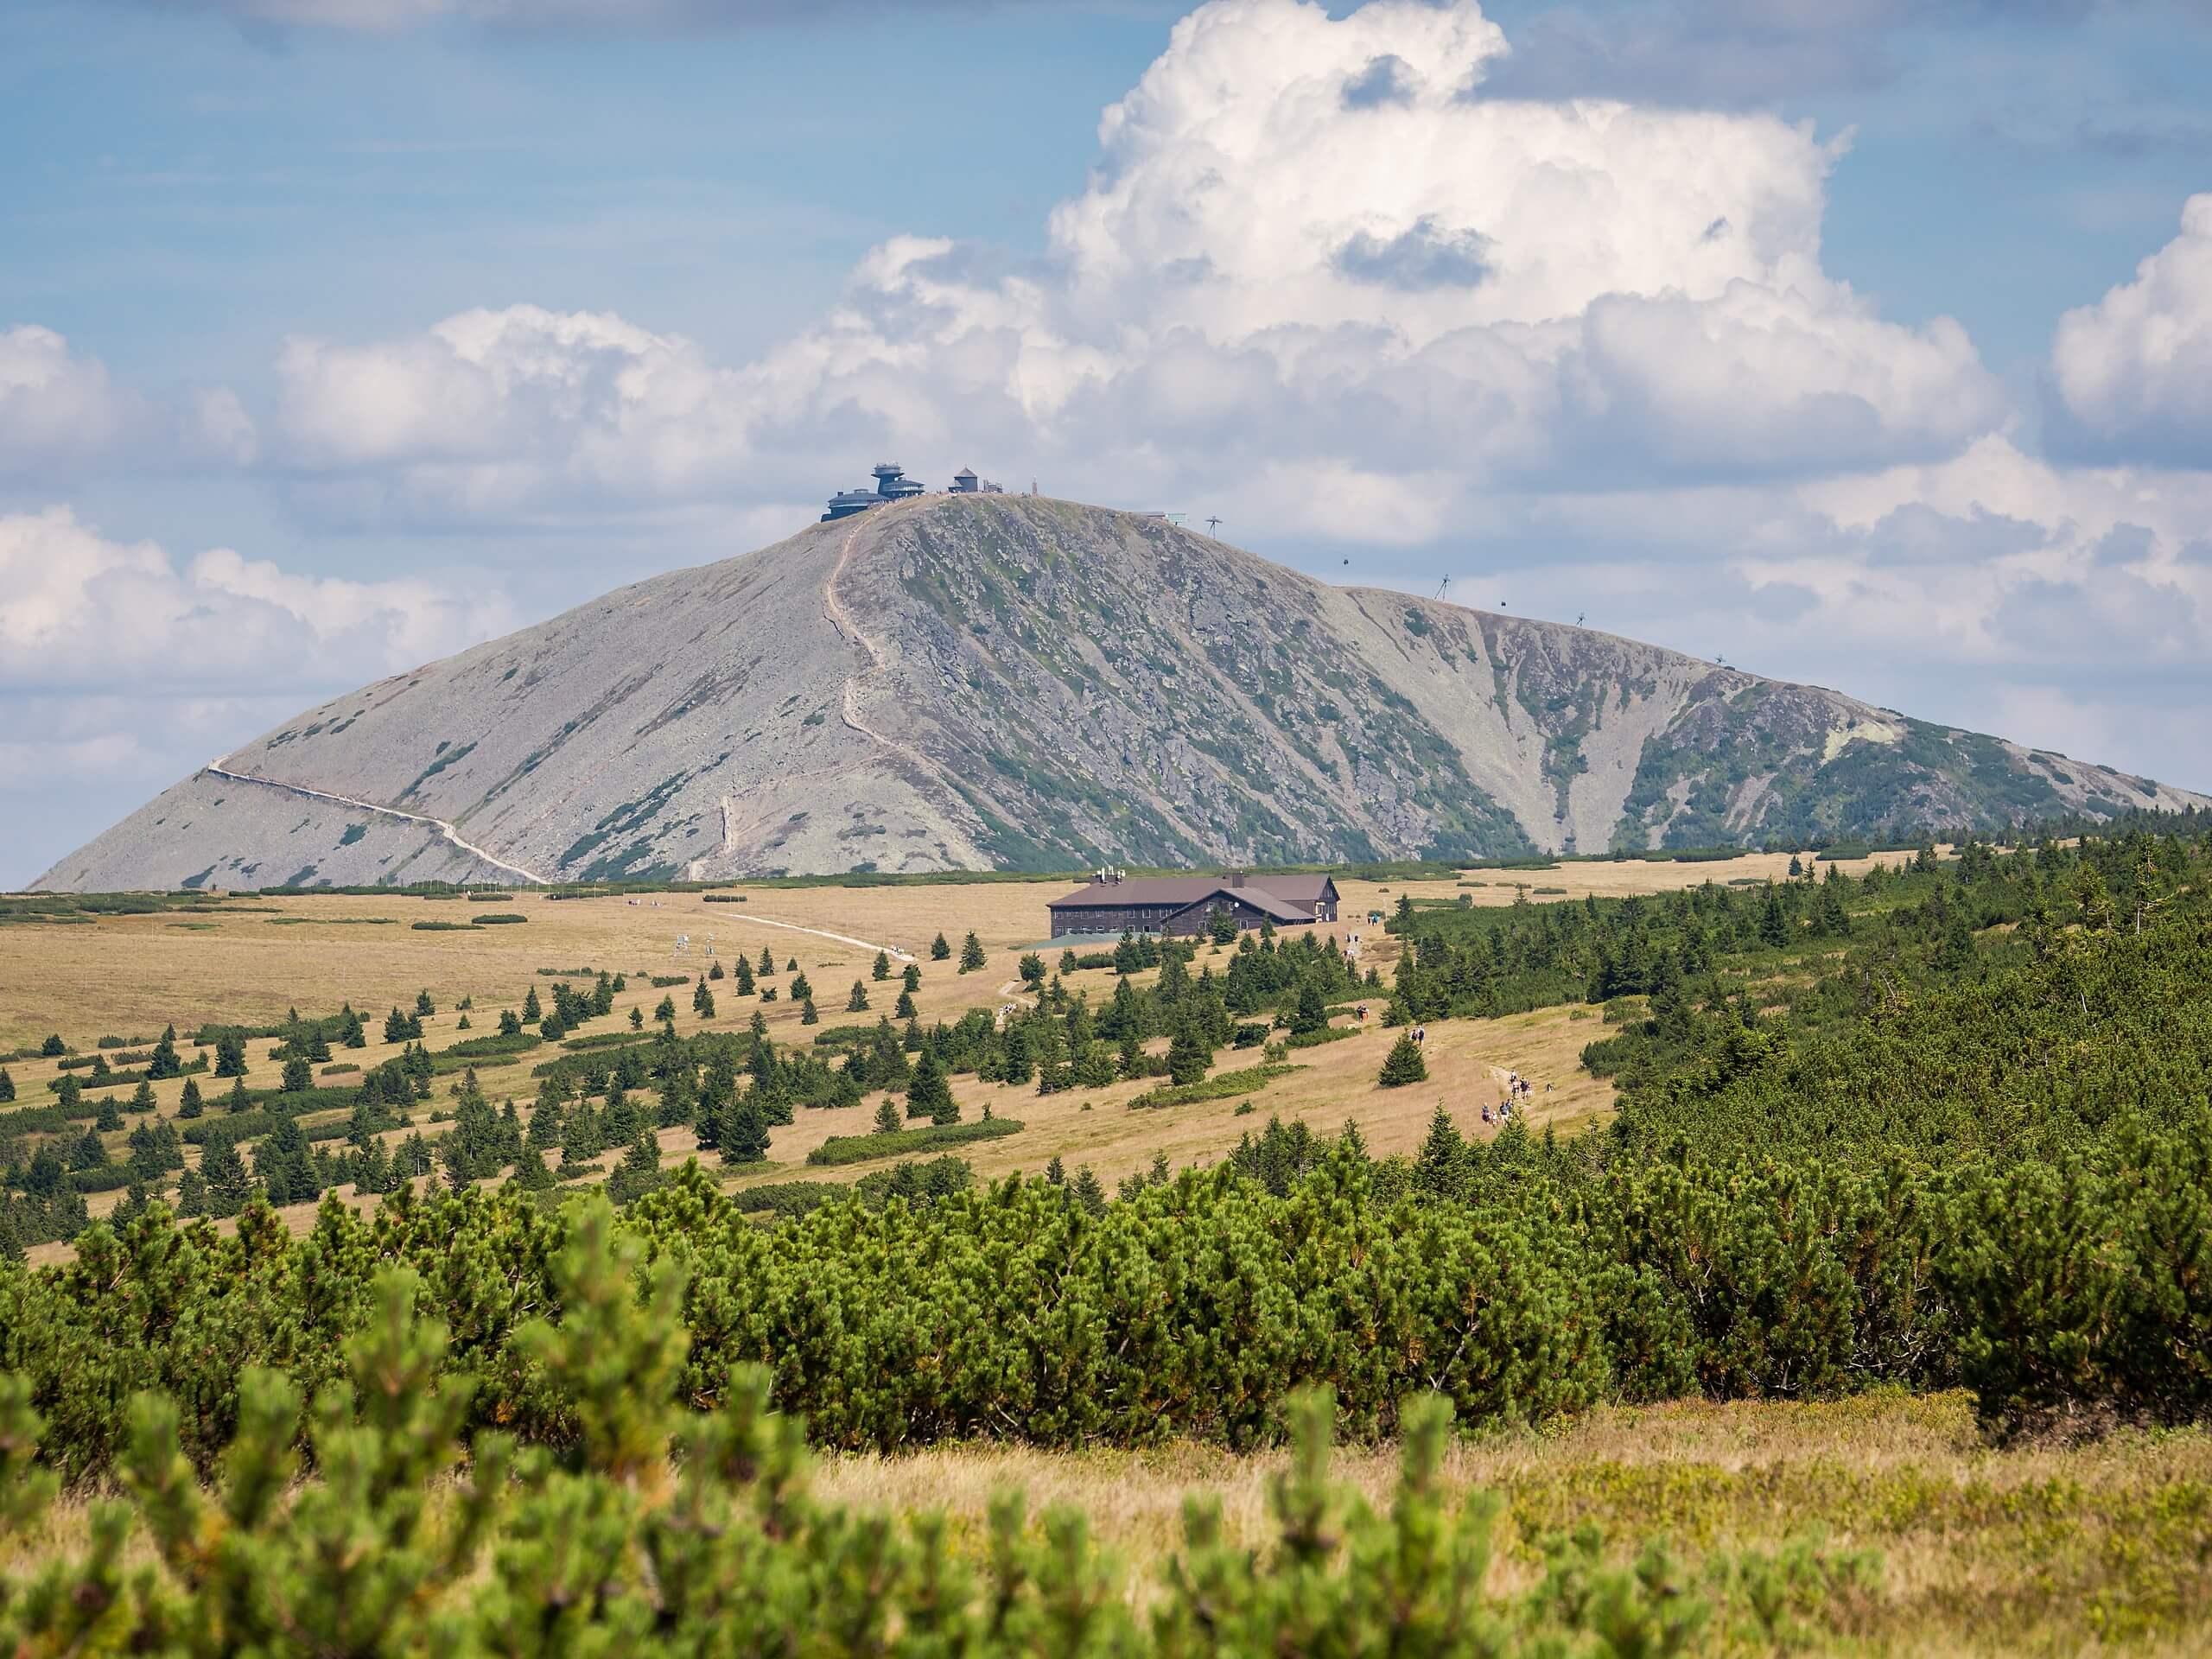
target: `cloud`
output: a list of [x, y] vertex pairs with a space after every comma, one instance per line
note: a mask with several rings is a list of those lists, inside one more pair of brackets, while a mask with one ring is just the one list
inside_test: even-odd
[[109, 448], [148, 418], [143, 401], [115, 386], [101, 362], [73, 354], [65, 336], [42, 327], [23, 324], [0, 333], [0, 474], [27, 473], [83, 461]]
[[0, 332], [0, 479], [20, 476], [42, 479], [117, 463], [158, 468], [181, 466], [244, 464], [252, 460], [258, 444], [255, 427], [236, 395], [224, 388], [194, 390], [168, 404], [115, 384], [99, 359], [77, 354], [63, 334], [27, 323]]
[[513, 627], [517, 620], [505, 595], [454, 583], [411, 579], [364, 582], [299, 575], [223, 548], [202, 552], [178, 570], [158, 544], [110, 542], [65, 506], [0, 518], [0, 693], [63, 694], [107, 689], [126, 676], [139, 696], [208, 697], [239, 687], [264, 696], [289, 688], [354, 683], [439, 657]]
[[[870, 253], [823, 321], [747, 365], [715, 365], [692, 343], [617, 316], [516, 308], [460, 314], [417, 335], [369, 344], [296, 339], [280, 355], [279, 453], [304, 506], [328, 517], [512, 523], [539, 511], [651, 512], [680, 502], [786, 500], [803, 475], [825, 494], [863, 451], [943, 454], [1051, 477], [1055, 490], [1111, 500], [1218, 491], [1244, 524], [1361, 524], [1319, 498], [1347, 487], [1366, 500], [1443, 481], [1442, 512], [1495, 488], [1590, 488], [1826, 473], [1946, 455], [2006, 422], [2008, 403], [1957, 323], [1893, 324], [1821, 268], [1819, 236], [1836, 144], [1770, 117], [1652, 110], [1604, 101], [1510, 102], [1467, 97], [1506, 55], [1504, 35], [1473, 5], [1376, 0], [1339, 18], [1297, 0], [1213, 0], [1176, 25], [1166, 51], [1100, 124], [1102, 157], [1086, 188], [1052, 211], [1043, 257], [1012, 270], [943, 239], [896, 237]], [[1385, 514], [1409, 534], [1429, 512]]]
[[2101, 458], [2126, 456], [2192, 467], [2212, 467], [2212, 193], [2191, 196], [2183, 210], [2180, 235], [2139, 264], [2134, 281], [2113, 287], [2097, 304], [2067, 312], [2056, 330], [2050, 362], [2061, 419], [2055, 424], [2053, 440], [2070, 452]]

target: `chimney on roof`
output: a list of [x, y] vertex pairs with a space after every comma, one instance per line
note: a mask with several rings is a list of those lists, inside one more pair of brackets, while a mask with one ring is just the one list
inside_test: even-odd
[[1246, 883], [1245, 872], [1240, 869], [1232, 872], [1230, 880], [1231, 888], [1243, 888]]

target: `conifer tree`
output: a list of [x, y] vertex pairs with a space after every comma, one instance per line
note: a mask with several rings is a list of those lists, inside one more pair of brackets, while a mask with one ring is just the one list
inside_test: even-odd
[[812, 992], [810, 982], [802, 972], [789, 982], [788, 988], [790, 996], [795, 1001], [804, 1001], [810, 998]]
[[99, 1131], [110, 1132], [123, 1128], [123, 1121], [111, 1094], [100, 1096], [94, 1126]]
[[296, 1057], [284, 1062], [280, 1086], [281, 1091], [287, 1094], [302, 1092], [313, 1085], [312, 1066], [304, 1058]]
[[978, 970], [985, 967], [987, 959], [978, 936], [971, 930], [966, 936], [962, 949], [958, 969], [961, 974]]
[[178, 1214], [182, 1218], [189, 1219], [208, 1215], [208, 1190], [205, 1179], [198, 1171], [187, 1169], [180, 1178], [177, 1204]]
[[654, 1012], [654, 1020], [666, 1026], [672, 1026], [677, 1011], [672, 996], [664, 994]]
[[175, 1028], [172, 1025], [166, 1027], [149, 1059], [147, 1075], [149, 1079], [163, 1080], [181, 1075], [182, 1066], [176, 1050]]
[[756, 1098], [757, 1090], [747, 1090], [727, 1116], [727, 1133], [721, 1147], [722, 1160], [726, 1164], [747, 1164], [766, 1159], [769, 1147], [769, 1124], [762, 1103]]
[[623, 1159], [606, 1182], [608, 1199], [619, 1206], [626, 1206], [661, 1184], [660, 1156], [658, 1143], [651, 1133], [641, 1133], [629, 1146]]
[[761, 951], [759, 967], [759, 973], [765, 976], [772, 976], [777, 972], [772, 951], [769, 947], [764, 945]]
[[718, 958], [712, 962], [706, 976], [706, 980], [718, 982], [723, 980], [726, 976], [721, 961]]
[[856, 1013], [867, 1011], [869, 1006], [868, 999], [864, 982], [856, 979], [854, 982], [846, 1006], [846, 1012]]
[[245, 1205], [252, 1193], [252, 1182], [235, 1142], [226, 1139], [210, 1143], [204, 1149], [200, 1170], [207, 1187], [207, 1213], [219, 1217], [236, 1215]]
[[736, 960], [736, 970], [734, 982], [736, 993], [741, 995], [750, 996], [755, 993], [757, 982], [753, 969], [741, 954]]
[[203, 1101], [196, 1079], [187, 1077], [180, 1096], [178, 1116], [183, 1119], [195, 1119], [202, 1115]]
[[908, 1083], [906, 1116], [910, 1119], [927, 1116], [932, 1123], [944, 1124], [959, 1121], [959, 1109], [951, 1094], [944, 1070], [934, 1053], [925, 1047], [913, 1065]]
[[541, 1020], [543, 1012], [537, 986], [533, 983], [527, 989], [523, 1006], [521, 1018], [524, 1024], [536, 1023]]
[[4, 1068], [0, 1068], [0, 1103], [8, 1103], [15, 1101], [16, 1097], [16, 1085], [12, 1077]]
[[1467, 1159], [1467, 1144], [1445, 1105], [1440, 1103], [1432, 1118], [1430, 1128], [1416, 1158], [1413, 1178], [1414, 1188], [1435, 1198], [1459, 1198], [1465, 1190]]
[[[932, 960], [941, 961], [949, 959], [952, 954], [950, 946], [941, 931], [934, 938], [930, 948], [930, 954]], [[58, 1043], [59, 1039], [52, 1039]]]
[[1103, 1215], [1107, 1208], [1107, 1196], [1100, 1181], [1090, 1166], [1086, 1165], [1080, 1167], [1070, 1190], [1075, 1201], [1092, 1215]]
[[909, 962], [902, 973], [902, 988], [910, 994], [918, 990], [921, 983], [921, 974], [918, 964]]
[[1378, 1080], [1382, 1087], [1398, 1087], [1426, 1080], [1428, 1075], [1421, 1049], [1408, 1032], [1400, 1036], [1388, 1055]]
[[417, 1018], [426, 1018], [435, 1014], [435, 1007], [428, 991], [424, 988], [418, 992], [414, 1011]]
[[245, 1042], [242, 1033], [232, 1028], [219, 1033], [215, 1046], [214, 1076], [220, 1077], [242, 1077], [247, 1071]]
[[899, 1109], [887, 1093], [879, 1104], [874, 1121], [873, 1132], [879, 1134], [890, 1134], [900, 1131], [904, 1126]]
[[278, 1205], [314, 1200], [321, 1190], [305, 1133], [296, 1118], [282, 1117], [270, 1135], [254, 1147], [254, 1173], [272, 1205]]
[[135, 1113], [152, 1113], [156, 1107], [156, 1100], [149, 1083], [143, 1081], [137, 1086], [127, 1109]]
[[875, 956], [871, 971], [871, 977], [877, 982], [887, 981], [890, 976], [890, 963], [887, 953], [880, 950]]
[[707, 982], [702, 979], [696, 985], [692, 1001], [694, 1014], [702, 1020], [710, 1020], [715, 1017], [715, 1000]]
[[1167, 1057], [1171, 1083], [1179, 1085], [1194, 1084], [1203, 1079], [1211, 1062], [1211, 1052], [1192, 1020], [1185, 1020], [1179, 1024], [1172, 1039]]
[[915, 1020], [918, 1016], [917, 1010], [912, 994], [902, 990], [894, 1007], [894, 1014], [897, 1018], [905, 1020]]
[[810, 1026], [819, 1023], [819, 1014], [815, 1003], [810, 997], [804, 1000], [801, 1006], [800, 1023], [804, 1026]]

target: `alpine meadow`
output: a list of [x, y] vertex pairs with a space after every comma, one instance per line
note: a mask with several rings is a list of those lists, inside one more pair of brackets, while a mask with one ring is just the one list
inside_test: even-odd
[[1120, 0], [1113, 6], [747, 0], [34, 0], [0, 16], [0, 95], [28, 139], [1, 149], [0, 620], [0, 1655], [293, 1659], [1683, 1659], [2202, 1654], [2212, 1624], [2212, 21], [2187, 5], [1749, 8], [1709, 0]]

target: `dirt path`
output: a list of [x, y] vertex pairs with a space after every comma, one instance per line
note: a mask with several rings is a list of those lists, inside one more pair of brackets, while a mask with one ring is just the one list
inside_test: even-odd
[[202, 769], [212, 774], [423, 825], [434, 830], [451, 844], [490, 866], [536, 885], [552, 886], [553, 880], [499, 858], [464, 838], [449, 822], [298, 785], [232, 771], [213, 761]]
[[736, 922], [754, 924], [809, 934], [853, 945], [868, 950], [884, 952], [895, 960], [913, 960], [913, 953], [896, 945], [880, 944], [822, 929], [748, 913], [741, 913], [730, 919]]
[[[871, 727], [862, 716], [861, 706], [861, 680], [863, 674], [880, 673], [888, 664], [880, 645], [861, 628], [839, 594], [838, 587], [868, 516], [864, 515], [845, 537], [823, 589], [824, 613], [842, 637], [859, 645], [868, 654], [870, 666], [858, 673], [849, 674], [844, 682], [840, 713], [845, 725], [934, 779], [939, 769], [919, 751]], [[879, 507], [877, 513], [891, 510]]]

